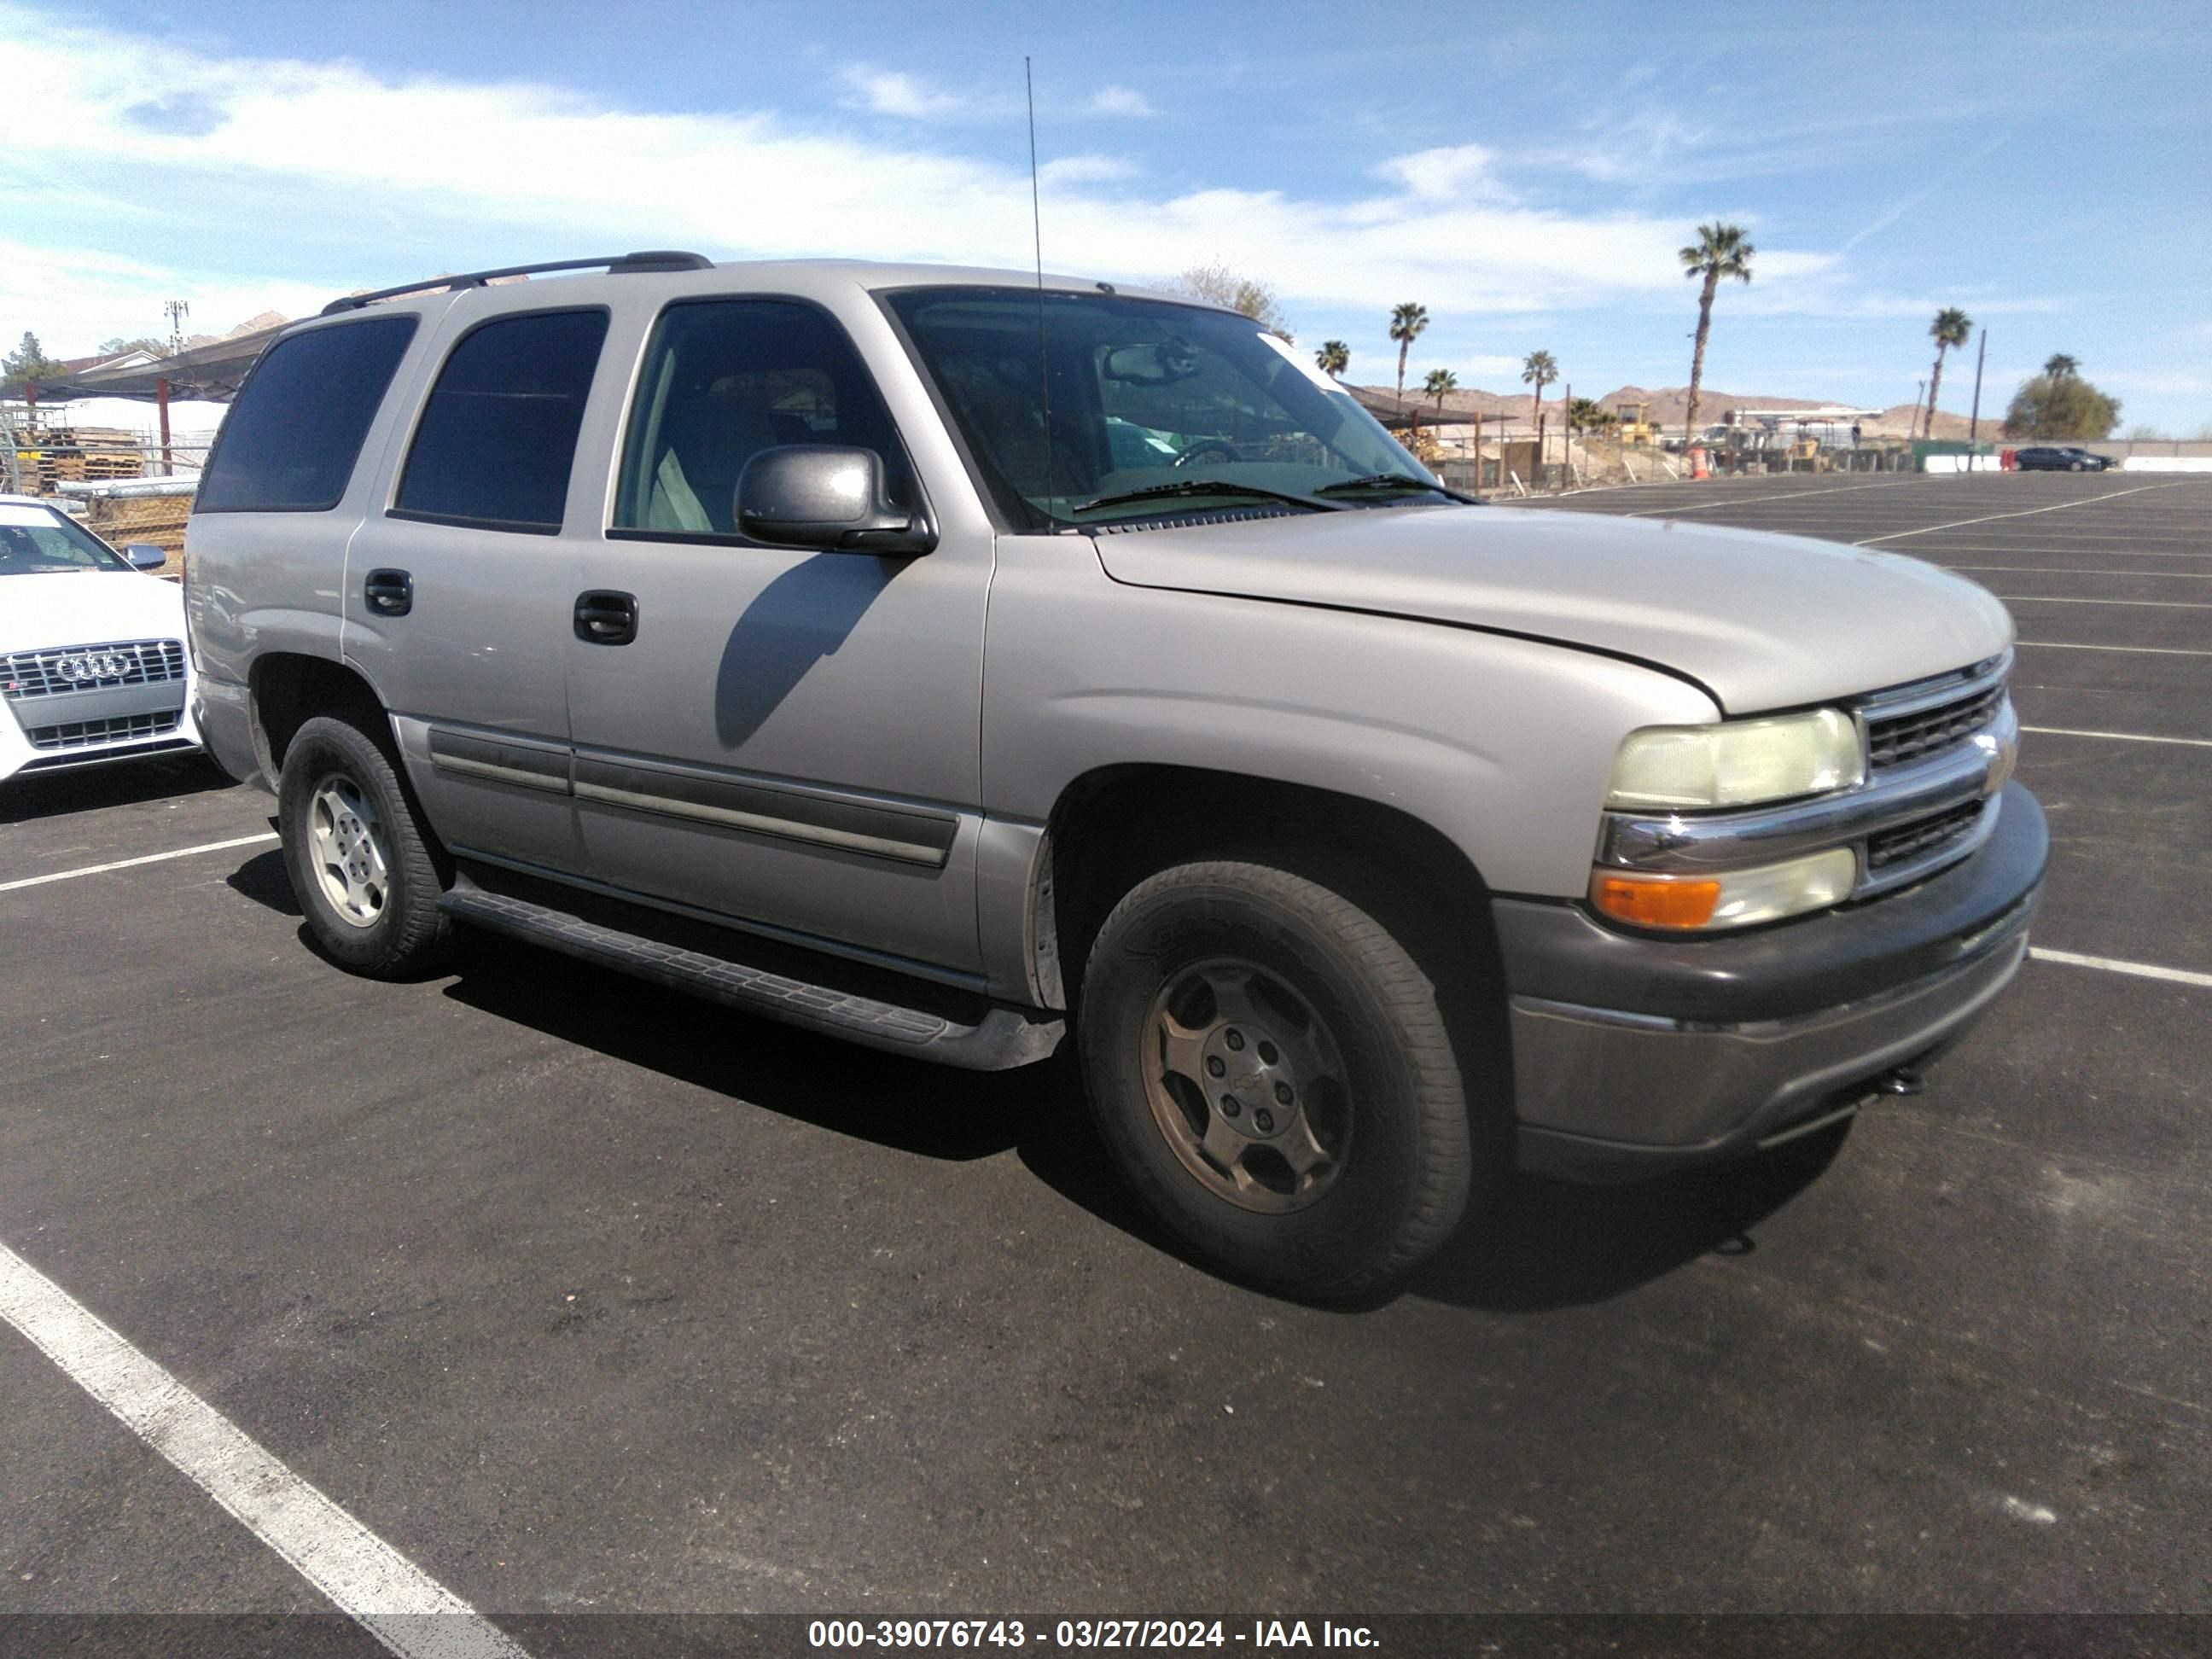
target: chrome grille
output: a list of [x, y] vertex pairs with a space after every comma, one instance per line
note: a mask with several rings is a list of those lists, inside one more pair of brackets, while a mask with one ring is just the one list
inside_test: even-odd
[[42, 648], [0, 655], [0, 691], [11, 703], [80, 691], [178, 680], [185, 675], [183, 642], [176, 640], [141, 640]]
[[1866, 863], [1870, 874], [1908, 860], [1935, 853], [1966, 836], [1977, 826], [1985, 806], [1978, 799], [1869, 837], [1866, 844]]
[[1970, 671], [1971, 677], [1954, 696], [1943, 699], [1940, 688], [1911, 700], [1893, 713], [1884, 714], [1883, 704], [1893, 698], [1871, 700], [1864, 710], [1870, 767], [1876, 771], [1916, 763], [1948, 751], [1993, 724], [2007, 698], [2006, 676], [2001, 672], [1993, 678]]
[[174, 710], [28, 727], [24, 733], [33, 750], [50, 751], [72, 750], [114, 742], [163, 736], [177, 730], [181, 720], [181, 710]]

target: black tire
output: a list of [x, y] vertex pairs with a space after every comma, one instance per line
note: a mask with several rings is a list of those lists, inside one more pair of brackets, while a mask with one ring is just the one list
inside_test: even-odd
[[[449, 947], [453, 924], [436, 906], [443, 886], [428, 840], [386, 745], [343, 719], [319, 716], [303, 722], [286, 750], [278, 794], [278, 824], [287, 872], [315, 941], [332, 959], [357, 974], [383, 979], [410, 978], [437, 965]], [[380, 858], [380, 900], [369, 919], [349, 918], [334, 898], [316, 852], [318, 798], [327, 787], [342, 789], [348, 785], [374, 813], [370, 833]]]
[[[1455, 1232], [1474, 1191], [1488, 1192], [1504, 1171], [1505, 1137], [1471, 1132], [1467, 1090], [1435, 986], [1419, 963], [1378, 921], [1334, 890], [1288, 870], [1247, 861], [1184, 864], [1157, 873], [1130, 891], [1108, 916], [1092, 945], [1082, 982], [1078, 1034], [1087, 1094], [1104, 1140], [1136, 1196], [1196, 1261], [1223, 1274], [1294, 1297], [1322, 1303], [1367, 1303], [1392, 1291]], [[1255, 1213], [1186, 1161], [1160, 1109], [1159, 1009], [1200, 964], [1246, 963], [1302, 1000], [1324, 1026], [1344, 1074], [1339, 1096], [1343, 1155], [1327, 1188], [1287, 1212]]]
[[2075, 472], [2079, 472], [2086, 470], [2086, 464], [2078, 460], [2070, 464], [2069, 470]]

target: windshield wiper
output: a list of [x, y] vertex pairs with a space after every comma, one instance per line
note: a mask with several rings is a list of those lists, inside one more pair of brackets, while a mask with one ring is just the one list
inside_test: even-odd
[[1103, 496], [1072, 507], [1072, 513], [1085, 514], [1117, 506], [1143, 503], [1149, 501], [1203, 495], [1229, 495], [1268, 500], [1322, 511], [1343, 510], [1334, 503], [1304, 495], [1232, 481], [1194, 479], [1176, 482]]
[[1480, 498], [1436, 484], [1398, 474], [1377, 473], [1329, 483], [1317, 488], [1312, 494], [1322, 497], [1372, 494], [1385, 490], [1411, 490], [1443, 495], [1449, 499], [1468, 504], [1480, 504]]

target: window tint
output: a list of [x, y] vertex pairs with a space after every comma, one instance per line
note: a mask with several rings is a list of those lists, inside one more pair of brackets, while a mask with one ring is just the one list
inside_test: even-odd
[[195, 511], [321, 511], [334, 507], [345, 491], [365, 436], [417, 323], [414, 316], [392, 316], [321, 328], [276, 342], [260, 359], [222, 426], [195, 502]]
[[408, 454], [394, 511], [399, 515], [544, 533], [557, 532], [562, 518], [580, 424], [609, 319], [604, 310], [531, 313], [489, 322], [469, 332], [453, 349], [439, 375]]
[[915, 505], [908, 465], [878, 389], [843, 334], [825, 314], [793, 301], [734, 300], [682, 302], [670, 307], [656, 326], [631, 419], [614, 523], [618, 528], [706, 535], [734, 535], [734, 489], [745, 463], [760, 450], [793, 443], [868, 447], [883, 456], [890, 495], [904, 505]]

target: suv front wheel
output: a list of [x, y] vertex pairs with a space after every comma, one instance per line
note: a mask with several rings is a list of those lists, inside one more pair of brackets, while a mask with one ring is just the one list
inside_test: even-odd
[[1086, 1090], [1103, 1134], [1128, 1182], [1157, 1218], [1200, 1263], [1267, 1288], [1319, 1301], [1362, 1301], [1394, 1288], [1454, 1232], [1474, 1188], [1498, 1172], [1479, 1170], [1461, 1071], [1431, 980], [1382, 924], [1335, 891], [1295, 872], [1252, 862], [1193, 863], [1160, 872], [1131, 890], [1102, 925], [1085, 972], [1078, 1024]]
[[442, 887], [428, 848], [391, 757], [371, 737], [344, 720], [317, 716], [302, 724], [286, 750], [280, 780], [278, 820], [286, 869], [314, 939], [326, 954], [355, 972], [378, 978], [405, 977], [434, 965], [449, 940], [451, 923], [436, 905]]

